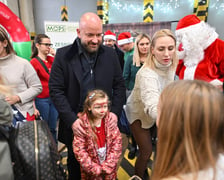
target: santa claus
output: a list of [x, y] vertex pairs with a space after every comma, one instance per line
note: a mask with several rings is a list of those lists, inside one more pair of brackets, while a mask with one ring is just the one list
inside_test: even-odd
[[179, 79], [197, 79], [206, 81], [212, 83], [213, 85], [221, 87], [223, 83], [224, 75], [224, 41], [218, 38], [218, 35], [213, 28], [203, 21], [202, 21], [195, 15], [188, 15], [183, 18], [179, 20], [176, 29], [177, 44], [179, 53], [178, 52], [179, 58], [179, 63], [177, 68], [176, 75], [179, 76]]

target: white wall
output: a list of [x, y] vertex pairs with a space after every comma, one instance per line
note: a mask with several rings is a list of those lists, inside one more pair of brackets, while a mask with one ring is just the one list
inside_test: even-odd
[[[68, 8], [68, 17], [69, 21], [77, 22], [82, 14], [89, 11], [97, 13], [97, 0], [33, 0], [34, 20], [36, 33], [44, 33], [44, 21], [61, 21], [61, 7], [65, 1]], [[143, 0], [108, 0], [109, 4], [109, 23], [117, 23], [138, 22], [142, 22]], [[172, 1], [167, 7], [167, 3], [170, 0], [155, 0], [154, 9], [154, 22], [163, 21], [177, 21], [181, 18], [188, 14], [193, 14], [193, 6], [194, 0], [182, 0]], [[220, 38], [224, 40], [224, 1], [218, 0], [209, 0], [208, 22], [211, 26], [215, 28]], [[7, 0], [8, 5], [13, 12], [18, 15], [20, 13], [16, 7], [18, 0]], [[177, 22], [174, 22], [171, 29], [174, 31], [176, 27]], [[118, 4], [120, 2], [120, 9], [116, 9]], [[177, 2], [179, 4], [174, 4]]]
[[61, 6], [65, 4], [64, 3], [65, 1], [68, 8], [68, 20], [73, 22], [77, 22], [82, 14], [89, 11], [93, 12], [97, 12], [97, 0], [33, 0], [34, 10], [34, 15], [36, 27], [36, 33], [44, 33], [44, 21], [61, 21]]
[[[162, 21], [173, 21], [171, 29], [175, 32], [177, 21], [186, 15], [193, 13], [194, 0], [173, 0], [171, 3], [170, 0], [154, 0], [154, 14], [153, 21], [157, 22]], [[109, 23], [125, 23], [138, 22], [142, 22], [143, 0], [108, 0], [109, 4]], [[219, 34], [220, 38], [224, 40], [224, 1], [218, 0], [210, 0], [209, 2], [208, 17], [207, 22], [216, 29], [217, 33]]]

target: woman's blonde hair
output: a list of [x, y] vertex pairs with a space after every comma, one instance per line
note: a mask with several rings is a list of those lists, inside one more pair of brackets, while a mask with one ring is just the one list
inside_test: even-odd
[[144, 33], [142, 34], [140, 34], [136, 37], [134, 46], [133, 61], [133, 65], [137, 66], [135, 67], [140, 67], [140, 62], [141, 64], [140, 59], [140, 55], [138, 47], [139, 42], [144, 38], [146, 38], [150, 41], [148, 42], [151, 43], [151, 39], [150, 36]]
[[[175, 36], [172, 32], [171, 30], [167, 29], [162, 29], [156, 32], [155, 33], [152, 38], [152, 40], [150, 46], [150, 50], [149, 57], [145, 62], [145, 66], [147, 66], [154, 70], [156, 69], [156, 68], [155, 64], [153, 60], [154, 56], [152, 53], [152, 50], [155, 46], [157, 39], [163, 37], [167, 37], [167, 36], [172, 38], [174, 40], [175, 44], [175, 49], [176, 49], [176, 40]], [[175, 51], [175, 53], [173, 57], [172, 62], [171, 69], [175, 70], [178, 63], [178, 59], [176, 50]]]
[[11, 94], [11, 90], [9, 86], [5, 85], [5, 82], [2, 75], [0, 73], [0, 97], [7, 95], [10, 95]]
[[224, 97], [221, 91], [212, 85], [206, 82], [197, 80], [179, 80], [167, 86], [160, 95], [160, 115], [158, 121], [158, 134], [157, 155], [153, 172], [153, 180], [189, 173], [193, 173], [195, 179], [198, 171], [209, 167], [213, 167], [215, 173], [215, 165], [219, 154], [224, 152], [224, 114], [223, 110], [224, 104]]

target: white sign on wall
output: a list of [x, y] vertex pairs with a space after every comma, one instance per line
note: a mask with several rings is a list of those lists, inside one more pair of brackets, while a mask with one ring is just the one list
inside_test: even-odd
[[61, 47], [71, 44], [72, 44], [77, 36], [77, 32], [76, 31], [79, 26], [78, 27], [78, 22], [71, 22], [53, 21], [45, 21], [44, 24], [45, 30], [45, 34], [50, 37], [51, 41], [51, 42], [53, 45], [53, 47], [52, 48], [56, 50]]

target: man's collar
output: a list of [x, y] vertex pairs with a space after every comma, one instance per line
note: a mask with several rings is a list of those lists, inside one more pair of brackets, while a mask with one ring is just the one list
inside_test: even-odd
[[78, 54], [79, 54], [79, 55], [83, 53], [85, 53], [83, 46], [82, 47], [80, 38], [77, 38]]

